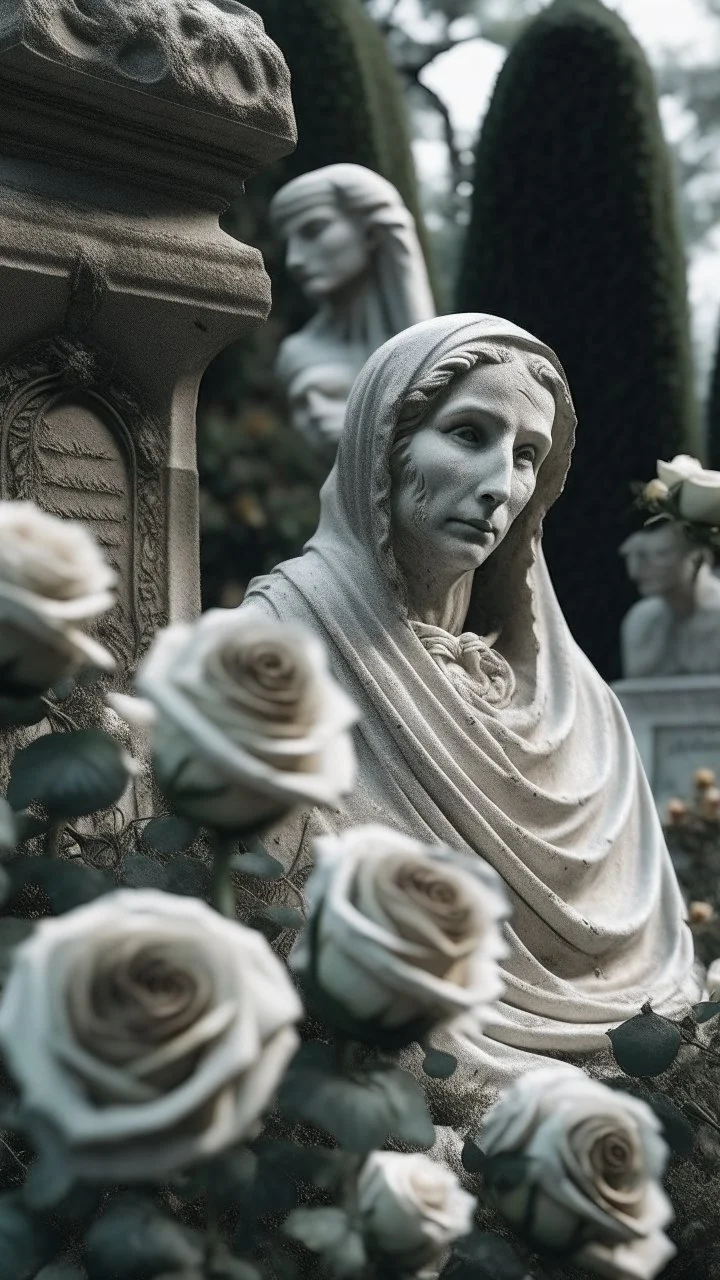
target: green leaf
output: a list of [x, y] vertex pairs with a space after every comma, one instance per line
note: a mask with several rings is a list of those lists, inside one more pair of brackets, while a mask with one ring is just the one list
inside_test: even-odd
[[150, 888], [162, 890], [166, 888], [168, 877], [167, 868], [156, 860], [148, 856], [139, 854], [127, 854], [123, 860], [122, 867], [122, 881], [124, 885], [133, 888]]
[[198, 1234], [159, 1212], [151, 1201], [129, 1196], [113, 1202], [107, 1213], [93, 1224], [86, 1238], [86, 1264], [89, 1280], [154, 1280], [163, 1273], [186, 1272], [202, 1268], [204, 1256], [203, 1242]]
[[285, 906], [268, 906], [252, 912], [245, 922], [248, 927], [257, 929], [273, 940], [285, 929], [300, 931], [305, 925], [306, 921], [301, 912], [294, 908]]
[[120, 744], [102, 730], [86, 729], [68, 733], [43, 735], [15, 754], [7, 797], [14, 809], [24, 809], [34, 802], [42, 804], [53, 817], [66, 818], [84, 816], [107, 808], [119, 800], [126, 788], [129, 778], [125, 754]]
[[178, 1194], [186, 1201], [204, 1201], [208, 1199], [220, 1207], [235, 1204], [244, 1204], [250, 1195], [257, 1175], [258, 1159], [255, 1153], [243, 1147], [238, 1147], [222, 1156], [195, 1167], [185, 1173], [177, 1188]]
[[344, 1209], [333, 1207], [311, 1209], [301, 1208], [291, 1213], [283, 1225], [283, 1232], [313, 1252], [321, 1255], [335, 1276], [342, 1278], [354, 1275], [363, 1270], [367, 1260], [362, 1237], [352, 1228], [348, 1215]]
[[200, 829], [198, 825], [184, 818], [176, 816], [162, 816], [149, 821], [143, 829], [142, 834], [142, 841], [156, 852], [164, 854], [183, 853], [194, 844], [200, 833]]
[[507, 1241], [490, 1233], [473, 1230], [471, 1234], [455, 1242], [451, 1259], [441, 1276], [453, 1280], [530, 1280], [527, 1267]]
[[54, 914], [59, 915], [94, 900], [114, 887], [113, 881], [106, 874], [81, 862], [43, 857], [20, 856], [10, 860], [5, 866], [10, 878], [10, 900], [29, 885], [36, 885], [44, 890]]
[[18, 840], [18, 824], [13, 810], [4, 797], [0, 796], [0, 859], [15, 848]]
[[484, 1172], [487, 1161], [487, 1157], [474, 1137], [468, 1135], [464, 1142], [461, 1155], [461, 1161], [466, 1171], [473, 1175], [480, 1175]]
[[36, 1276], [37, 1272], [51, 1257], [56, 1247], [54, 1234], [46, 1224], [29, 1216], [22, 1207], [15, 1193], [0, 1194], [0, 1280], [30, 1280]]
[[184, 896], [206, 898], [210, 890], [210, 869], [196, 857], [181, 855], [170, 862], [166, 867], [167, 875], [166, 889], [169, 892]]
[[709, 1001], [696, 1004], [692, 1010], [692, 1015], [696, 1023], [701, 1024], [709, 1021], [720, 1014], [720, 1002]]
[[661, 1074], [672, 1065], [682, 1044], [682, 1039], [679, 1029], [673, 1024], [660, 1017], [649, 1008], [607, 1033], [611, 1042], [613, 1054], [618, 1065], [627, 1075], [638, 1077], [653, 1077]]
[[42, 721], [47, 715], [47, 708], [41, 698], [36, 697], [24, 698], [19, 698], [0, 696], [0, 731], [17, 727], [25, 727], [34, 725]]
[[264, 880], [277, 880], [284, 874], [284, 866], [279, 860], [272, 857], [259, 847], [247, 852], [234, 854], [230, 864], [233, 870], [239, 874]]
[[452, 1055], [429, 1047], [422, 1064], [422, 1069], [427, 1076], [434, 1079], [448, 1079], [455, 1073], [458, 1064], [456, 1058]]
[[513, 1191], [527, 1181], [529, 1160], [523, 1154], [504, 1153], [494, 1156], [486, 1157], [483, 1169], [483, 1174], [487, 1187], [504, 1194]]
[[341, 1147], [360, 1154], [382, 1147], [392, 1136], [416, 1147], [428, 1148], [434, 1144], [435, 1134], [420, 1087], [410, 1074], [393, 1066], [377, 1067], [350, 1075], [341, 1074], [337, 1071], [332, 1047], [315, 1042], [303, 1044], [280, 1087], [279, 1106], [291, 1117], [311, 1123], [333, 1136]]
[[0, 986], [4, 983], [11, 966], [15, 949], [19, 945], [31, 935], [36, 922], [12, 917], [0, 917]]

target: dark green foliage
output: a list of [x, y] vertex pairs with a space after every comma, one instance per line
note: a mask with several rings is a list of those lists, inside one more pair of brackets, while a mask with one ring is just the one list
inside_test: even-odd
[[274, 287], [271, 321], [242, 344], [230, 346], [209, 369], [202, 388], [198, 421], [199, 461], [203, 499], [203, 537], [202, 558], [204, 605], [238, 603], [249, 578], [298, 553], [317, 525], [319, 489], [327, 470], [286, 424], [283, 398], [273, 382], [272, 370], [280, 340], [309, 317], [304, 302], [283, 269], [283, 249], [272, 234], [268, 218], [269, 202], [276, 191], [294, 176], [337, 162], [354, 162], [378, 172], [393, 182], [417, 217], [419, 206], [401, 86], [378, 32], [358, 0], [256, 0], [253, 5], [290, 66], [299, 140], [297, 151], [285, 161], [248, 182], [245, 197], [230, 210], [223, 223], [227, 231], [261, 250]]
[[635, 597], [616, 549], [629, 528], [630, 482], [652, 478], [657, 458], [693, 450], [694, 413], [684, 259], [679, 235], [672, 167], [658, 117], [655, 86], [645, 56], [621, 19], [596, 0], [558, 0], [525, 27], [500, 74], [478, 144], [472, 214], [460, 276], [458, 308], [499, 314], [523, 325], [555, 349], [568, 374], [579, 418], [577, 445], [567, 489], [547, 521], [545, 549], [560, 600], [576, 639], [607, 678], [618, 675], [618, 624]]
[[645, 1008], [641, 1013], [608, 1032], [614, 1057], [619, 1067], [629, 1076], [652, 1077], [663, 1073], [673, 1064], [682, 1045], [681, 1033], [676, 1025]]

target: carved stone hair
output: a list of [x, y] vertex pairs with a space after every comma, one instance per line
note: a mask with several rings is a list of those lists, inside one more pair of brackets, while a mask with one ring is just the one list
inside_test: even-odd
[[437, 399], [446, 392], [454, 380], [481, 364], [501, 364], [520, 360], [534, 379], [551, 392], [556, 403], [569, 404], [569, 399], [563, 380], [548, 360], [541, 356], [526, 353], [515, 348], [478, 339], [447, 356], [425, 374], [411, 387], [400, 409], [393, 449], [404, 442], [408, 436], [420, 427]]

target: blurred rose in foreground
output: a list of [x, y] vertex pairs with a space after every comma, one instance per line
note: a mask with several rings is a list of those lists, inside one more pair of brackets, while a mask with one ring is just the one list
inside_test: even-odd
[[396, 1029], [423, 1020], [430, 1025], [468, 1018], [477, 1032], [503, 987], [498, 962], [506, 953], [500, 925], [510, 912], [500, 877], [479, 858], [461, 854], [440, 845], [427, 845], [385, 826], [361, 825], [341, 835], [323, 837], [316, 842], [316, 864], [306, 888], [311, 914], [310, 923], [294, 947], [290, 963], [308, 987], [337, 1002], [353, 1019], [376, 1028]]
[[102, 551], [92, 535], [80, 523], [51, 516], [31, 502], [0, 501], [0, 696], [23, 697], [44, 691], [61, 678], [86, 665], [111, 670], [115, 662], [107, 650], [85, 634], [82, 628], [114, 606], [116, 574], [103, 558]]
[[611, 1280], [654, 1280], [676, 1251], [664, 1232], [674, 1213], [660, 1182], [668, 1157], [657, 1117], [645, 1102], [591, 1080], [579, 1070], [565, 1065], [529, 1072], [512, 1085], [485, 1117], [476, 1141], [486, 1157], [517, 1155], [526, 1167], [510, 1184], [498, 1183], [493, 1196], [504, 1217], [534, 1246], [568, 1254], [577, 1265]]
[[200, 901], [149, 889], [114, 892], [60, 917], [40, 922], [29, 940], [17, 947], [0, 1005], [0, 1048], [20, 1091], [22, 1107], [40, 1118], [66, 1146], [68, 1172], [73, 1178], [112, 1182], [160, 1180], [256, 1133], [260, 1116], [271, 1100], [298, 1042], [294, 1025], [302, 1015], [300, 1002], [283, 966], [260, 934], [228, 920]]
[[362, 1167], [357, 1185], [357, 1207], [364, 1234], [370, 1247], [390, 1258], [401, 1272], [411, 1274], [437, 1257], [457, 1239], [471, 1233], [476, 1203], [474, 1197], [462, 1189], [456, 1175], [449, 1169], [425, 1155], [388, 1152], [373, 1152]]
[[235, 613], [222, 610], [209, 611], [193, 624], [174, 626], [159, 633], [135, 680], [141, 699], [110, 696], [111, 705], [127, 719], [151, 725], [153, 763], [157, 779], [177, 811], [205, 825], [240, 833], [268, 823], [303, 804], [335, 806], [352, 788], [356, 764], [349, 730], [357, 718], [356, 708], [330, 674], [322, 644], [301, 626], [265, 620], [248, 609]]

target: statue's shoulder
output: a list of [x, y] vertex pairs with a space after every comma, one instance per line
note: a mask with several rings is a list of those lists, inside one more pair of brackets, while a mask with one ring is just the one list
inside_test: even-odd
[[625, 616], [622, 623], [622, 629], [625, 634], [642, 634], [668, 620], [669, 611], [665, 601], [659, 597], [650, 597], [636, 602], [630, 609]]

